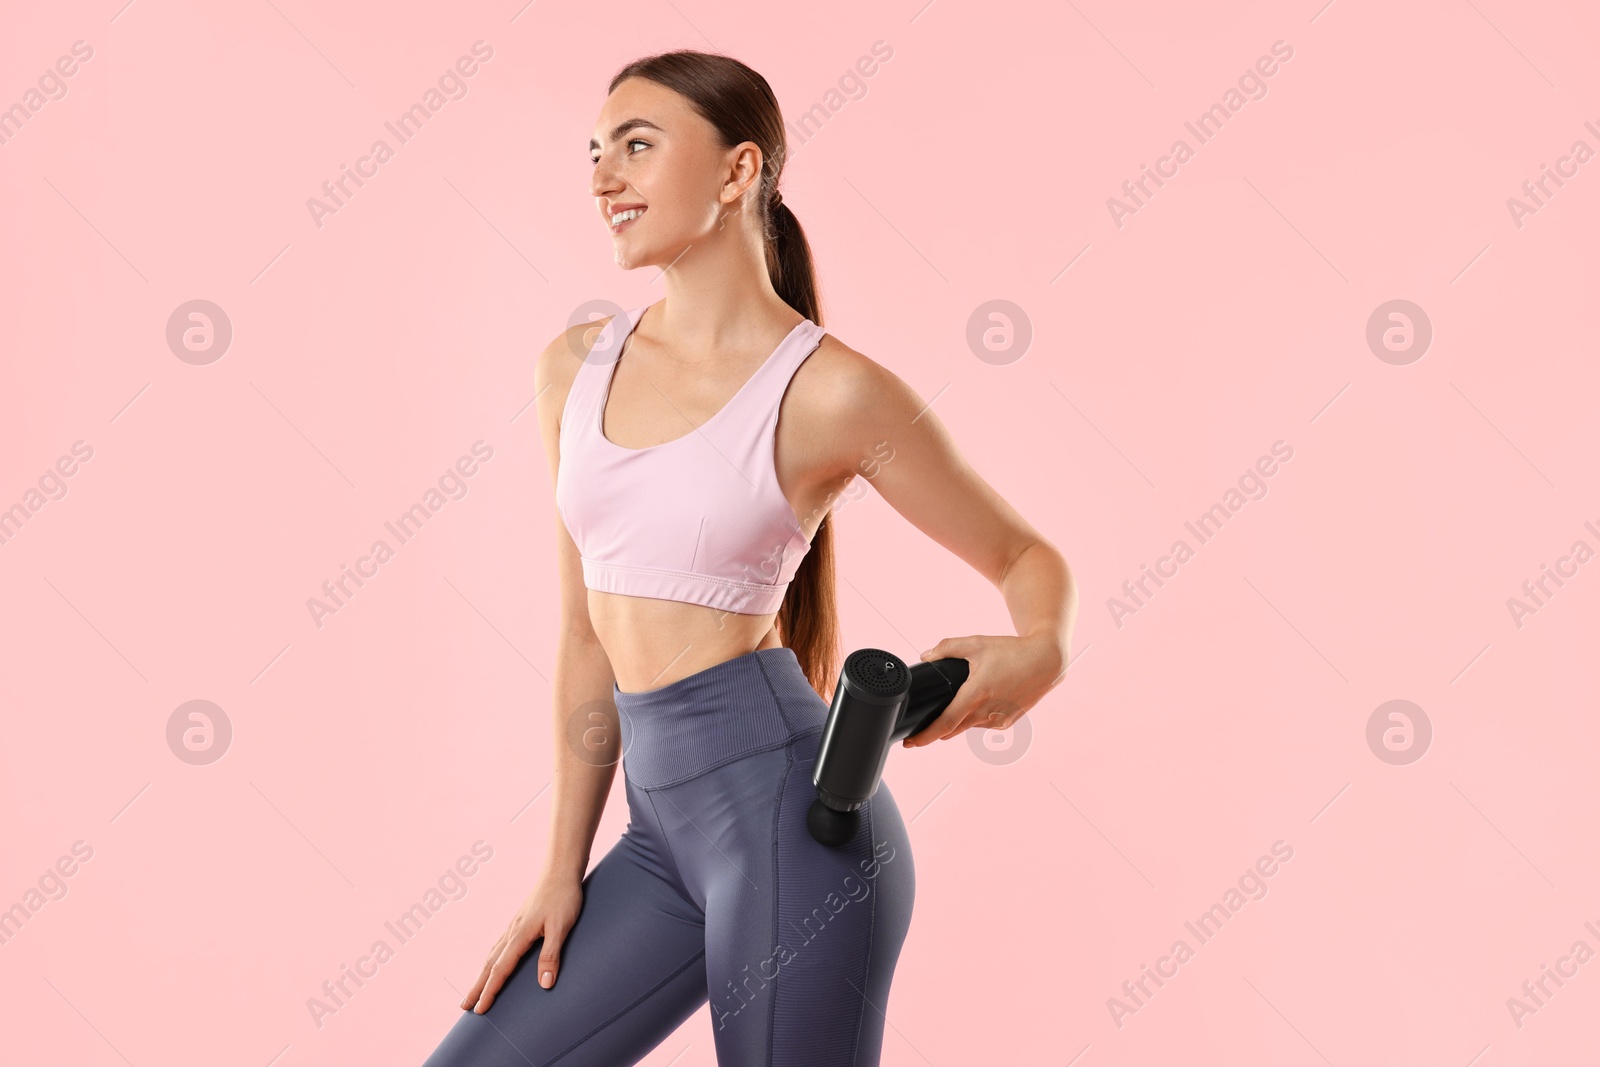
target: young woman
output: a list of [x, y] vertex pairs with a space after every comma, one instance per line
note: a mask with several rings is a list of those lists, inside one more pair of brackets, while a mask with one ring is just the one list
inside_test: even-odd
[[[619, 1067], [637, 1062], [709, 1000], [717, 1062], [724, 1067], [860, 1067], [879, 1064], [890, 984], [914, 906], [914, 867], [905, 825], [886, 785], [863, 807], [856, 837], [838, 850], [814, 842], [805, 827], [814, 761], [839, 662], [830, 507], [855, 476], [866, 477], [901, 515], [998, 586], [1019, 634], [943, 639], [922, 658], [966, 657], [971, 673], [947, 711], [907, 745], [925, 745], [975, 726], [1006, 729], [1062, 679], [1077, 599], [1065, 560], [967, 465], [928, 406], [894, 374], [823, 332], [807, 240], [778, 190], [786, 145], [783, 119], [767, 81], [724, 55], [676, 51], [639, 60], [614, 76], [591, 143], [593, 193], [622, 268], [659, 267], [666, 295], [659, 301], [559, 335], [538, 360], [539, 421], [554, 480], [562, 605], [554, 684], [555, 785], [549, 850], [540, 880], [489, 954], [456, 1022], [424, 1067]], [[631, 819], [625, 833], [585, 877], [594, 835], [620, 758]]]

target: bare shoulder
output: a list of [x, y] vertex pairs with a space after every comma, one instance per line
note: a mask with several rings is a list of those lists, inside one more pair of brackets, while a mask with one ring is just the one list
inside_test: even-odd
[[573, 382], [598, 336], [611, 319], [606, 318], [574, 325], [555, 335], [535, 360], [535, 385], [541, 424], [548, 423], [551, 432], [559, 430], [559, 421]]
[[535, 361], [535, 406], [540, 434], [552, 472], [558, 467], [560, 423], [574, 381], [596, 339], [610, 319], [575, 324], [553, 337]]
[[807, 409], [827, 415], [827, 427], [833, 432], [851, 435], [868, 433], [886, 421], [896, 421], [903, 415], [915, 415], [923, 406], [922, 401], [906, 382], [878, 361], [848, 345], [830, 333], [824, 335], [818, 348], [802, 365], [795, 381], [803, 383]]
[[870, 409], [886, 390], [898, 391], [906, 386], [894, 373], [870, 357], [844, 343], [832, 334], [826, 333], [818, 347], [801, 366], [795, 380], [804, 395], [807, 408], [834, 413], [829, 426], [842, 429], [841, 419], [848, 420], [855, 413]]
[[905, 426], [926, 406], [909, 385], [887, 367], [828, 333], [797, 371], [786, 406], [806, 432], [805, 437], [827, 454], [827, 465], [841, 471], [854, 470], [861, 455], [870, 452], [889, 427]]

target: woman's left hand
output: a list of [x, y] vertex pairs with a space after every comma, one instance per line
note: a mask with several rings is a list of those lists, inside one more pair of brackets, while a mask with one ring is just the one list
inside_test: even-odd
[[949, 706], [927, 727], [901, 742], [906, 747], [919, 747], [957, 735], [970, 728], [1008, 729], [1059, 682], [1067, 668], [1067, 649], [1058, 634], [1048, 631], [1026, 637], [977, 635], [944, 639], [920, 656], [923, 661], [951, 658], [967, 659], [969, 672]]

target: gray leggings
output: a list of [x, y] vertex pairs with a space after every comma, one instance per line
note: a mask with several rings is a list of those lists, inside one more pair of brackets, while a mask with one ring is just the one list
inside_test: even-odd
[[906, 828], [886, 783], [866, 805], [855, 838], [837, 850], [811, 839], [805, 815], [816, 794], [810, 778], [828, 706], [809, 685], [792, 649], [772, 648], [746, 653], [655, 690], [613, 694], [619, 714], [630, 825], [584, 880], [584, 907], [563, 944], [556, 984], [547, 991], [536, 982], [542, 937], [532, 943], [486, 1013], [465, 1010], [423, 1067], [624, 1067], [638, 1062], [708, 1001], [718, 1065], [731, 1067], [878, 1067], [892, 976], [911, 920], [915, 872]]

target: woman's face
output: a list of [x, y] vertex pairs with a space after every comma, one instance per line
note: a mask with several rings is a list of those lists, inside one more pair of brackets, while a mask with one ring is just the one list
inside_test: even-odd
[[[611, 234], [616, 262], [626, 270], [645, 265], [669, 266], [692, 244], [708, 242], [725, 227], [723, 217], [736, 210], [761, 173], [760, 150], [750, 141], [730, 149], [721, 146], [715, 130], [679, 93], [644, 78], [631, 77], [620, 83], [604, 102], [591, 142], [590, 155], [595, 164], [591, 188], [604, 224]], [[630, 209], [643, 209], [635, 219], [613, 223], [613, 217]]]

